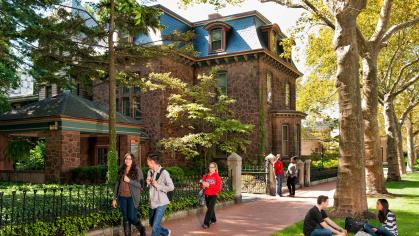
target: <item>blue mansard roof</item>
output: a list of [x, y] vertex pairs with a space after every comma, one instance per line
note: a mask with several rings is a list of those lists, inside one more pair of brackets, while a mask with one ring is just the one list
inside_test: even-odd
[[[160, 23], [166, 28], [154, 31], [150, 30], [148, 34], [141, 34], [134, 37], [134, 43], [139, 44], [169, 44], [169, 41], [162, 41], [162, 36], [171, 34], [175, 31], [182, 32], [192, 31], [196, 34], [196, 38], [194, 42], [194, 48], [198, 53], [195, 59], [203, 60], [217, 56], [227, 56], [230, 54], [236, 54], [245, 53], [251, 51], [265, 51], [271, 56], [277, 54], [268, 50], [268, 36], [265, 32], [273, 28], [280, 38], [286, 37], [280, 30], [278, 25], [272, 23], [257, 11], [252, 11], [226, 16], [218, 16], [212, 19], [195, 22], [191, 22], [162, 5], [158, 4], [153, 6], [161, 9], [162, 13], [160, 17]], [[209, 33], [206, 29], [207, 26], [218, 23], [227, 27], [226, 38], [225, 51], [209, 54]], [[93, 26], [97, 23], [90, 18], [89, 14], [76, 10], [76, 14], [80, 14], [83, 18], [88, 19], [88, 24]], [[295, 66], [292, 61], [287, 61], [286, 66], [298, 75], [302, 75]], [[78, 0], [72, 0], [73, 7], [83, 9]]]
[[[271, 22], [258, 12], [256, 11], [244, 12], [244, 13], [227, 16], [223, 16], [219, 18], [195, 22], [190, 22], [172, 11], [161, 5], [154, 5], [161, 9], [163, 13], [160, 17], [161, 24], [166, 28], [156, 37], [161, 37], [161, 35], [167, 35], [172, 33], [176, 30], [180, 32], [184, 32], [192, 30], [197, 35], [194, 44], [195, 50], [199, 53], [197, 57], [202, 58], [217, 55], [216, 53], [209, 55], [208, 50], [208, 45], [209, 37], [208, 32], [204, 27], [209, 23], [217, 21], [220, 21], [230, 26], [231, 28], [227, 34], [226, 45], [226, 51], [221, 53], [223, 55], [231, 53], [236, 53], [254, 50], [268, 48], [262, 37], [260, 30], [261, 27], [271, 25]], [[135, 43], [148, 43], [152, 42], [156, 39], [148, 35], [140, 35], [135, 38]]]

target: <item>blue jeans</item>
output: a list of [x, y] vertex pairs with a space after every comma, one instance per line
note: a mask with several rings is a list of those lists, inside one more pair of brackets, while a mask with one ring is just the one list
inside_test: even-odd
[[312, 231], [310, 235], [311, 236], [332, 236], [333, 234], [331, 230], [330, 229], [326, 229], [321, 227], [318, 227]]
[[[395, 235], [382, 226], [376, 227], [372, 225], [368, 224], [364, 224], [364, 230], [368, 233], [373, 236], [393, 236]], [[374, 228], [378, 230], [375, 233], [372, 229]]]
[[276, 184], [277, 188], [276, 191], [278, 195], [282, 195], [282, 184], [284, 176], [283, 174], [280, 174], [276, 175]]
[[119, 196], [118, 198], [119, 208], [123, 218], [124, 222], [128, 221], [132, 224], [137, 224], [138, 222], [138, 218], [137, 214], [138, 210], [134, 207], [134, 203], [132, 197], [125, 197]]
[[159, 235], [167, 236], [169, 233], [168, 229], [165, 228], [160, 225], [167, 205], [163, 205], [154, 209], [149, 208], [149, 223], [152, 228], [152, 235], [150, 236], [161, 236]]

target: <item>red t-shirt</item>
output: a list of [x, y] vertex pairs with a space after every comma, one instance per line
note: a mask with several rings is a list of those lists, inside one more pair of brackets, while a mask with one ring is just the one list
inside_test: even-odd
[[281, 174], [285, 174], [284, 173], [283, 167], [284, 169], [283, 163], [279, 160], [278, 160], [274, 163], [275, 175]]
[[[218, 195], [222, 188], [222, 181], [220, 177], [216, 171], [215, 173], [211, 174], [204, 175], [202, 179], [202, 181], [208, 182], [209, 183], [209, 187], [205, 189], [204, 194], [207, 196]], [[204, 188], [201, 183], [201, 188], [204, 189]]]

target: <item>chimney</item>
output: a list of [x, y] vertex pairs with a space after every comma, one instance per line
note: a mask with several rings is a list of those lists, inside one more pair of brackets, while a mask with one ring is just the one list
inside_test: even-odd
[[213, 14], [209, 14], [208, 17], [209, 20], [221, 18], [223, 16], [221, 14], [217, 13], [211, 13]]

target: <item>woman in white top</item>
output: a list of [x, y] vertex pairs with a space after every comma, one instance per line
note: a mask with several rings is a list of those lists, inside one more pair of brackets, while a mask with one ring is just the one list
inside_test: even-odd
[[294, 197], [295, 195], [295, 185], [297, 181], [298, 171], [296, 163], [296, 156], [295, 156], [291, 158], [290, 163], [287, 170], [286, 174], [287, 178], [287, 186], [289, 191], [289, 195], [290, 197]]

